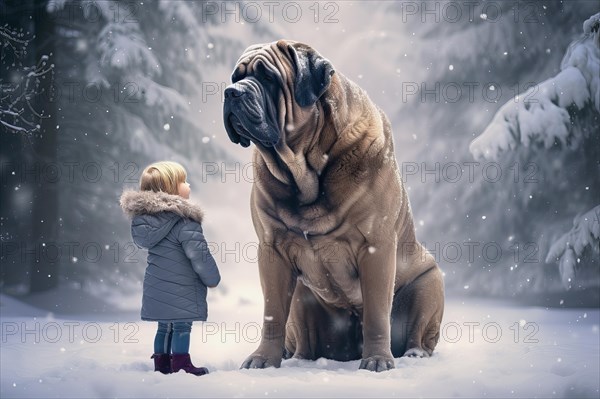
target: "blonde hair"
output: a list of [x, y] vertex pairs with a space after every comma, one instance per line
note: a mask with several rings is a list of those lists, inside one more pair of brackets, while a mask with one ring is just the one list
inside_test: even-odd
[[142, 173], [140, 181], [140, 190], [144, 191], [165, 192], [169, 194], [178, 195], [178, 184], [185, 182], [187, 178], [187, 174], [183, 166], [178, 163], [169, 161], [163, 161], [154, 163], [146, 167]]

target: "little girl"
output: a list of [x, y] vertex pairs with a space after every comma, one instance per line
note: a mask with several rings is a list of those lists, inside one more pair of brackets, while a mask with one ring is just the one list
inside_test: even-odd
[[189, 355], [190, 335], [193, 320], [205, 321], [207, 317], [207, 287], [216, 287], [220, 280], [218, 268], [207, 246], [201, 225], [203, 213], [199, 206], [189, 201], [190, 188], [185, 170], [180, 164], [173, 162], [157, 162], [146, 167], [141, 176], [140, 191], [126, 191], [121, 195], [120, 204], [125, 213], [132, 219], [131, 233], [134, 241], [139, 247], [148, 249], [147, 266], [144, 279], [141, 318], [148, 321], [158, 321], [158, 330], [155, 338], [153, 355], [155, 370], [167, 374], [181, 370], [196, 375], [208, 374], [207, 368], [193, 366]]

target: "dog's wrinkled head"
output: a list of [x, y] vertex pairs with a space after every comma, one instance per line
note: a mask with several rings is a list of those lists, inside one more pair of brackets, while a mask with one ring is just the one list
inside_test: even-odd
[[286, 40], [280, 40], [272, 43], [254, 45], [247, 48], [238, 61], [231, 78], [233, 84], [227, 87], [224, 94], [224, 122], [226, 130], [232, 142], [247, 147], [253, 142], [256, 146], [272, 147], [277, 145], [284, 136], [294, 130], [294, 109], [298, 107], [302, 108], [313, 107], [329, 87], [334, 70], [330, 62], [321, 56], [316, 50], [304, 44]]

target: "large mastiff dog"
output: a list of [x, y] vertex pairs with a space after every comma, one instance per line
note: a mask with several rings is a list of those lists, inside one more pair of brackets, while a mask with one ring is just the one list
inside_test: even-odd
[[283, 357], [313, 359], [324, 357], [339, 360], [363, 359], [359, 368], [378, 371], [394, 368], [393, 356], [430, 356], [438, 340], [444, 304], [442, 274], [434, 259], [416, 240], [411, 210], [395, 158], [391, 126], [387, 118], [360, 87], [333, 69], [330, 62], [309, 46], [294, 41], [280, 40], [272, 43], [251, 46], [240, 56], [232, 76], [233, 84], [225, 89], [224, 124], [231, 141], [246, 147], [252, 142], [256, 147], [253, 158], [255, 177], [251, 198], [252, 219], [259, 239], [258, 263], [264, 299], [264, 320], [261, 343], [243, 364], [244, 368], [279, 367]]

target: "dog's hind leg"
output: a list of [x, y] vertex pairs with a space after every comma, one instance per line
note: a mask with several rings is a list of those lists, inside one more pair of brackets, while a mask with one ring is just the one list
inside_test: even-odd
[[435, 265], [413, 281], [400, 289], [395, 293], [392, 306], [391, 321], [391, 330], [392, 352], [394, 357], [406, 356], [419, 357], [430, 357], [439, 339], [440, 330], [444, 305], [443, 281], [440, 269]]

